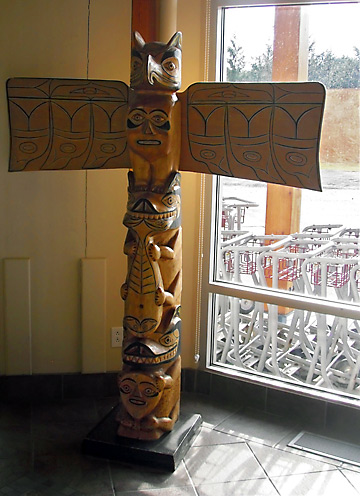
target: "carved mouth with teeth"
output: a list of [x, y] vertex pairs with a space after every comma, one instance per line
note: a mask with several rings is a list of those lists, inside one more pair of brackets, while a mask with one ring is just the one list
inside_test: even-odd
[[139, 219], [148, 219], [157, 220], [164, 219], [168, 219], [175, 216], [176, 215], [176, 211], [167, 212], [159, 214], [152, 214], [148, 213], [134, 212], [132, 211], [131, 213], [133, 217], [135, 217]]
[[124, 349], [123, 356], [123, 361], [128, 364], [132, 364], [148, 366], [158, 365], [158, 364], [167, 362], [173, 359], [177, 355], [178, 347], [178, 343], [170, 349], [155, 342], [144, 338], [143, 342], [136, 341], [131, 343]]
[[166, 223], [174, 221], [178, 217], [179, 213], [177, 209], [168, 210], [164, 212], [159, 212], [155, 207], [153, 203], [147, 199], [141, 198], [128, 206], [128, 213], [126, 214], [129, 221], [140, 221], [144, 220], [153, 221], [166, 221]]
[[161, 141], [157, 140], [137, 140], [137, 144], [145, 146], [152, 146], [161, 145]]
[[[173, 208], [173, 209], [162, 212], [157, 209], [153, 202], [149, 199], [141, 198], [136, 201], [129, 205], [128, 204], [128, 209], [131, 214], [131, 218], [142, 219], [161, 220], [165, 220], [170, 219], [177, 216], [177, 210]], [[163, 209], [165, 207], [162, 205]]]

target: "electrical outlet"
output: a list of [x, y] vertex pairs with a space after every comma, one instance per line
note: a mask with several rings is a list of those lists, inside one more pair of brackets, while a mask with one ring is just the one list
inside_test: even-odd
[[123, 335], [123, 327], [112, 327], [111, 330], [111, 347], [122, 347]]

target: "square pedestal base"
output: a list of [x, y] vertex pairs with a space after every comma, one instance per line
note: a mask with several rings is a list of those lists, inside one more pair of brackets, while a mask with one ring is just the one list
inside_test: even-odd
[[191, 445], [194, 438], [199, 431], [202, 423], [201, 416], [197, 414], [189, 415], [185, 414], [181, 414], [172, 431], [163, 435], [159, 440], [151, 441], [142, 441], [121, 437], [117, 435], [118, 424], [115, 419], [118, 407], [116, 406], [109, 413], [87, 436], [84, 440], [82, 446], [82, 452], [87, 455], [109, 459], [147, 465], [168, 471], [174, 471], [177, 467], [187, 452]]

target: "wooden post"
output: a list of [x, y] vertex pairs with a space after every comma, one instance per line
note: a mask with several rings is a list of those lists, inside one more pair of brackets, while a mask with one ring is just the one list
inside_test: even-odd
[[[273, 81], [295, 81], [307, 79], [307, 25], [304, 10], [301, 6], [282, 7], [276, 7], [274, 34], [273, 68], [272, 77]], [[298, 231], [300, 224], [301, 190], [297, 188], [268, 184], [267, 189], [267, 200], [265, 234], [288, 234]]]
[[[179, 354], [180, 349], [181, 245], [180, 175], [178, 171], [180, 159], [180, 105], [175, 94], [181, 83], [181, 34], [177, 33], [168, 40], [164, 38], [176, 28], [176, 0], [144, 2], [140, 0], [133, 0], [131, 82], [127, 120], [127, 130], [130, 164], [127, 212], [124, 219], [128, 232], [123, 252], [128, 256], [128, 275], [120, 293], [125, 302], [123, 353], [123, 369], [119, 376], [121, 407], [116, 418], [119, 423], [118, 435], [127, 437], [146, 440], [157, 439], [172, 429], [179, 415], [179, 407], [181, 360]], [[145, 33], [145, 41], [136, 30]], [[163, 39], [168, 43], [159, 43]]]
[[156, 0], [132, 0], [132, 32], [137, 31], [141, 33], [145, 40], [157, 40], [157, 4]]
[[[306, 45], [308, 41], [307, 24], [304, 9], [300, 6], [287, 7], [282, 6], [276, 7], [275, 14], [273, 60], [272, 81], [290, 81], [307, 80], [307, 61], [308, 51]], [[300, 228], [301, 196], [301, 189], [287, 186], [268, 184], [267, 189], [267, 200], [265, 230], [265, 234], [287, 234], [298, 232]], [[279, 280], [278, 287], [282, 289], [288, 289], [289, 282]], [[279, 307], [279, 313], [288, 313], [289, 309]]]
[[177, 17], [177, 0], [132, 0], [132, 32], [136, 31], [140, 32], [142, 36], [146, 41], [151, 40], [155, 40], [165, 42], [169, 40], [176, 31]]

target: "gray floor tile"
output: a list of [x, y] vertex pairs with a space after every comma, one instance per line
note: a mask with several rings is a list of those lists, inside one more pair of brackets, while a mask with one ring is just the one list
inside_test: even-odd
[[269, 477], [290, 475], [333, 470], [335, 467], [332, 463], [327, 463], [292, 453], [250, 442], [249, 446], [259, 462]]
[[200, 432], [193, 442], [191, 446], [206, 446], [224, 444], [231, 444], [235, 443], [244, 442], [241, 438], [228, 434], [206, 427], [202, 427]]
[[[296, 427], [290, 429], [283, 438], [278, 441], [274, 447], [282, 449], [286, 449], [289, 442], [293, 440], [299, 433], [300, 431], [304, 430], [303, 428], [297, 425]], [[293, 448], [288, 448], [291, 449]]]
[[[329, 463], [335, 466], [340, 467], [344, 464], [341, 460], [337, 460], [333, 458], [309, 452], [293, 447], [289, 447], [288, 444], [291, 441], [298, 435], [300, 431], [305, 429], [296, 429], [290, 434], [284, 437], [280, 442], [275, 445], [275, 447], [290, 453], [299, 454], [305, 457], [320, 461], [324, 463]], [[318, 430], [319, 434], [323, 434], [321, 430]], [[350, 467], [354, 467], [351, 464]]]
[[94, 426], [94, 423], [88, 423], [82, 422], [69, 424], [67, 423], [55, 423], [48, 422], [44, 423], [38, 423], [34, 425], [32, 430], [34, 439], [39, 439], [51, 441], [54, 443], [65, 443], [69, 445], [78, 446], [78, 448], [85, 437]]
[[13, 491], [16, 495], [16, 491], [22, 496], [29, 496], [33, 493], [37, 496], [70, 496], [87, 495], [85, 496], [113, 495], [113, 488], [107, 462], [68, 456], [64, 457], [46, 456], [36, 458], [27, 470], [17, 474], [13, 473], [6, 482], [2, 480], [0, 487], [2, 491], [1, 495]]
[[293, 431], [295, 427], [291, 421], [287, 421], [286, 419], [254, 410], [247, 409], [247, 410], [233, 414], [221, 423], [216, 426], [216, 430], [238, 436], [244, 439], [258, 442], [270, 446], [274, 446], [282, 440], [286, 436]]
[[80, 449], [81, 439], [78, 439], [77, 442], [73, 442], [70, 438], [66, 443], [64, 439], [62, 442], [55, 442], [52, 440], [34, 438], [33, 443], [32, 456], [35, 461], [39, 458], [45, 457], [49, 457], [54, 456], [60, 460], [67, 456], [72, 460], [72, 463], [78, 459], [82, 459], [83, 457]]
[[[159, 489], [160, 488], [154, 489], [149, 489], [145, 490], [125, 492], [125, 496], [198, 496], [194, 488], [189, 486], [185, 487], [174, 487]], [[121, 495], [123, 493], [116, 492], [116, 496]]]
[[0, 424], [2, 428], [11, 427], [15, 427], [30, 430], [31, 412], [31, 408], [30, 404], [8, 404], [0, 403]]
[[285, 452], [290, 453], [301, 456], [308, 459], [317, 461], [325, 464], [329, 464], [333, 466], [333, 468], [337, 467], [338, 468], [342, 467], [344, 465], [342, 461], [338, 460], [325, 456], [319, 455], [294, 448], [286, 446], [282, 446], [276, 445], [275, 448]]
[[360, 466], [358, 466], [351, 464], [343, 462], [340, 466], [341, 469], [347, 469], [355, 472], [359, 472], [360, 474]]
[[360, 473], [357, 471], [345, 469], [341, 469], [341, 471], [348, 481], [358, 490], [358, 491], [360, 495]]
[[34, 404], [32, 408], [32, 424], [55, 423], [80, 423], [78, 422], [95, 423], [98, 421], [98, 417], [95, 402], [95, 400], [88, 398], [84, 398], [80, 399], [70, 399], [45, 403], [43, 402]]
[[272, 477], [271, 479], [276, 488], [279, 492], [280, 496], [335, 496], [341, 495], [352, 496], [358, 496], [359, 494], [345, 477], [339, 470], [336, 469], [332, 471], [326, 471], [318, 473], [302, 474], [291, 475], [283, 477]]
[[232, 482], [225, 483], [207, 484], [201, 485], [196, 487], [199, 496], [274, 496], [278, 496], [278, 493], [272, 484], [268, 479], [257, 479], [255, 480], [251, 480]]
[[27, 472], [28, 468], [31, 463], [31, 459], [29, 456], [28, 460], [19, 459], [18, 462], [13, 459], [12, 460], [4, 459], [0, 459], [0, 490], [4, 492], [6, 488], [10, 488], [17, 480], [22, 478]]
[[232, 404], [229, 402], [222, 401], [218, 403], [212, 398], [208, 396], [196, 393], [182, 393], [181, 400], [181, 410], [187, 413], [196, 413], [201, 414], [204, 426], [211, 428], [219, 424], [234, 413], [239, 410], [239, 406]]
[[117, 402], [118, 398], [69, 400], [46, 403], [38, 403], [31, 407], [27, 405], [0, 405], [0, 496], [116, 496], [139, 496], [143, 495], [154, 496], [263, 496], [286, 496], [337, 495], [351, 496], [360, 494], [360, 468], [287, 447], [287, 443], [297, 434], [302, 427], [286, 419], [252, 410], [239, 410], [239, 406], [229, 403], [218, 402], [213, 398], [187, 392], [182, 399], [182, 411], [202, 414], [204, 421], [203, 428], [175, 473], [161, 472], [155, 469], [114, 463], [85, 457], [81, 454], [81, 443], [85, 436], [111, 409]]
[[21, 457], [24, 454], [30, 454], [32, 449], [32, 441], [30, 433], [26, 433], [20, 432], [15, 428], [0, 428], [0, 458], [4, 459], [8, 459]]
[[147, 467], [132, 465], [127, 465], [112, 463], [110, 465], [112, 481], [117, 495], [127, 491], [143, 491], [153, 489], [169, 488], [174, 487], [192, 486], [192, 483], [187, 471], [183, 462], [182, 461], [176, 471], [172, 473], [161, 471]]
[[113, 407], [119, 403], [119, 398], [118, 396], [116, 397], [110, 397], [98, 399], [95, 399], [95, 405], [98, 416], [99, 421], [105, 417], [111, 410]]
[[266, 475], [254, 456], [245, 443], [238, 443], [222, 445], [195, 447], [191, 447], [185, 458], [185, 464], [193, 481], [196, 486], [211, 483], [238, 481], [249, 479], [266, 478]]

